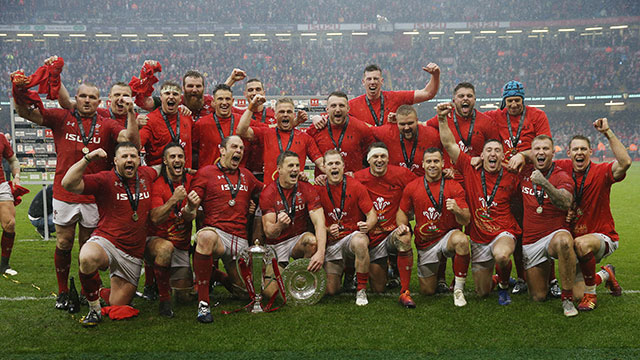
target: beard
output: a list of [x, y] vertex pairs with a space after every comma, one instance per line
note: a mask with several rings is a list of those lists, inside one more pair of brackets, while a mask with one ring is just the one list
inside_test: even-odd
[[203, 101], [203, 96], [184, 94], [184, 105], [188, 108], [193, 112], [198, 112], [202, 109], [204, 100]]

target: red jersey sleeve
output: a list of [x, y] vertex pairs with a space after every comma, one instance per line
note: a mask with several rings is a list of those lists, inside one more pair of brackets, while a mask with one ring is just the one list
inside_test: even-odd
[[43, 119], [42, 126], [44, 126], [53, 129], [60, 127], [60, 122], [68, 115], [69, 111], [65, 109], [44, 109], [41, 114]]
[[161, 179], [157, 180], [153, 183], [152, 192], [152, 209], [159, 207], [164, 205], [168, 199], [167, 197], [165, 200], [164, 182]]
[[400, 203], [399, 209], [401, 210], [406, 214], [412, 213], [413, 209], [412, 195], [414, 192], [414, 190], [412, 186], [408, 186], [404, 189]]
[[106, 172], [101, 172], [87, 175], [83, 175], [82, 179], [84, 183], [84, 188], [82, 192], [83, 195], [92, 195], [98, 193], [104, 189], [103, 186], [104, 181], [107, 177], [103, 175]]
[[310, 185], [306, 187], [304, 192], [303, 193], [306, 198], [307, 206], [308, 210], [310, 211], [315, 210], [322, 207], [320, 199], [320, 196], [313, 185], [307, 184]]
[[13, 150], [9, 142], [5, 136], [3, 135], [5, 134], [0, 134], [0, 141], [2, 144], [3, 151], [2, 154], [3, 158], [7, 159], [11, 158], [14, 154]]
[[[317, 145], [309, 135], [303, 132], [304, 133], [300, 133], [305, 137], [305, 140], [307, 148], [307, 154], [310, 159], [314, 162], [318, 159], [323, 155], [320, 151]], [[303, 166], [303, 164], [300, 165]]]
[[551, 137], [552, 136], [548, 119], [547, 115], [542, 110], [534, 120], [534, 129], [535, 127], [536, 136], [539, 135], [543, 134], [547, 135]]
[[211, 169], [214, 165], [207, 165], [197, 171], [191, 183], [191, 190], [195, 191], [198, 196], [202, 199], [204, 199], [205, 192], [208, 181], [210, 175]]
[[451, 191], [453, 196], [453, 198], [456, 202], [457, 205], [462, 209], [468, 209], [469, 207], [466, 201], [466, 195], [464, 190], [460, 184], [456, 181], [452, 182], [450, 182], [450, 183], [452, 187]]
[[275, 187], [271, 186], [267, 186], [260, 194], [260, 207], [263, 213], [263, 214], [272, 213], [276, 212], [275, 206], [276, 198], [272, 189]]
[[250, 126], [254, 133], [254, 137], [253, 141], [263, 144], [266, 135], [270, 128], [269, 127], [261, 126]]
[[142, 127], [139, 132], [141, 147], [143, 147], [148, 143], [152, 136], [152, 132], [151, 127], [149, 123], [148, 123]]

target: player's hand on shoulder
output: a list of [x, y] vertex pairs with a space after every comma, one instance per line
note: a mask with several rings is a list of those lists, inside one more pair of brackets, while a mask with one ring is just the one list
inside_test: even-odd
[[525, 164], [525, 158], [523, 154], [522, 153], [518, 153], [512, 157], [511, 158], [506, 165], [507, 169], [512, 172], [516, 172], [519, 173], [522, 169]]
[[314, 184], [317, 185], [323, 186], [325, 185], [327, 180], [327, 176], [324, 174], [320, 174], [314, 178]]
[[313, 126], [318, 130], [320, 130], [327, 126], [328, 118], [329, 117], [320, 115], [315, 115], [311, 117], [311, 118]]
[[455, 177], [455, 170], [452, 168], [443, 168], [442, 172], [442, 176], [446, 179], [454, 179]]
[[307, 174], [303, 171], [301, 171], [298, 176], [298, 180], [300, 181], [309, 182], [309, 178]]

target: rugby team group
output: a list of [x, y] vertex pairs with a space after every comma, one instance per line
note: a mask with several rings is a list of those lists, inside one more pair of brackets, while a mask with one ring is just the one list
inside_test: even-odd
[[[554, 161], [554, 144], [547, 117], [542, 110], [526, 105], [524, 84], [513, 80], [504, 84], [501, 108], [483, 113], [475, 109], [475, 87], [466, 81], [456, 85], [452, 101], [438, 104], [433, 118], [421, 122], [413, 105], [434, 98], [439, 88], [440, 68], [432, 62], [423, 68], [429, 78], [424, 88], [411, 91], [383, 91], [383, 69], [369, 64], [361, 74], [365, 94], [351, 99], [339, 90], [326, 98], [326, 113], [309, 118], [290, 98], [280, 98], [269, 108], [262, 81], [234, 68], [225, 83], [216, 85], [210, 95], [205, 92], [205, 77], [195, 69], [185, 73], [181, 84], [169, 80], [161, 84], [158, 97], [151, 96], [162, 65], [152, 60], [145, 61], [139, 78], [113, 84], [103, 109], [97, 85], [81, 83], [73, 99], [59, 79], [65, 60], [54, 55], [30, 77], [18, 70], [12, 74], [14, 103], [19, 116], [52, 130], [57, 156], [53, 200], [56, 241], [54, 260], [58, 286], [56, 309], [77, 311], [78, 305], [70, 297], [69, 274], [77, 225], [79, 244], [79, 279], [90, 310], [81, 322], [87, 327], [97, 326], [105, 312], [100, 301], [126, 314], [145, 266], [144, 298], [159, 300], [159, 314], [174, 317], [171, 298], [198, 291], [197, 321], [211, 323], [210, 286], [217, 281], [235, 295], [248, 296], [242, 276], [234, 265], [238, 254], [257, 240], [275, 251], [279, 266], [267, 270], [275, 278], [291, 258], [309, 258], [308, 271], [327, 271], [326, 294], [332, 295], [354, 286], [356, 306], [368, 305], [367, 292], [384, 292], [394, 277], [400, 286], [399, 304], [415, 309], [410, 289], [415, 247], [420, 294], [452, 291], [454, 306], [466, 306], [464, 288], [470, 264], [477, 296], [487, 296], [497, 287], [499, 305], [510, 305], [510, 293], [529, 292], [534, 301], [560, 296], [565, 317], [596, 309], [596, 286], [603, 283], [615, 297], [622, 294], [612, 265], [595, 266], [619, 247], [610, 207], [611, 185], [624, 179], [632, 160], [605, 118], [587, 120], [607, 139], [616, 160], [602, 163], [591, 162], [591, 139], [576, 133], [568, 145], [568, 159]], [[0, 221], [3, 227], [1, 273], [14, 272], [8, 262], [15, 236], [15, 209], [10, 184], [3, 178], [0, 187]], [[19, 185], [20, 165], [8, 142], [2, 140], [2, 153], [11, 165], [14, 185]], [[235, 108], [232, 85], [243, 82], [247, 108]], [[33, 86], [57, 101], [61, 108], [45, 108], [36, 92], [28, 89]], [[450, 287], [444, 282], [447, 258], [452, 258], [454, 279]], [[275, 281], [263, 290], [264, 297], [275, 299], [280, 290]], [[314, 185], [303, 170], [308, 157], [315, 164]], [[110, 269], [110, 288], [103, 287], [99, 271]], [[511, 278], [513, 256], [518, 279]], [[305, 129], [297, 127], [310, 120], [312, 125]], [[134, 103], [146, 113], [138, 115]], [[192, 245], [193, 222], [197, 231]], [[225, 272], [217, 268], [221, 259]]]

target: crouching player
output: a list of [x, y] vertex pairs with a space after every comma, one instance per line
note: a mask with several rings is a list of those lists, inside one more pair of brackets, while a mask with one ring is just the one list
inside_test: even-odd
[[223, 139], [219, 147], [221, 157], [219, 162], [214, 165], [209, 165], [199, 169], [192, 183], [192, 189], [202, 199], [201, 203], [205, 213], [204, 227], [197, 232], [197, 244], [193, 261], [199, 302], [197, 316], [198, 321], [204, 323], [211, 323], [213, 319], [210, 309], [209, 300], [209, 283], [211, 278], [213, 259], [222, 259], [226, 270], [233, 283], [238, 286], [243, 286], [235, 264], [237, 254], [249, 246], [247, 228], [250, 199], [256, 201], [264, 185], [248, 170], [239, 166], [244, 154], [244, 143], [240, 137], [233, 135]]
[[409, 214], [414, 213], [416, 221], [415, 230], [415, 244], [418, 251], [418, 272], [421, 294], [430, 295], [436, 293], [437, 281], [437, 272], [440, 261], [443, 257], [454, 258], [455, 285], [454, 290], [454, 305], [459, 307], [467, 305], [463, 292], [470, 260], [469, 243], [466, 236], [460, 229], [461, 225], [467, 225], [470, 220], [470, 213], [465, 198], [465, 192], [456, 180], [445, 180], [442, 173], [443, 165], [443, 153], [438, 148], [428, 148], [423, 155], [423, 168], [426, 175], [411, 182], [404, 190], [396, 220], [398, 227], [396, 231], [400, 246], [411, 251], [411, 229], [409, 223]]
[[357, 284], [356, 305], [363, 306], [368, 304], [366, 291], [369, 275], [370, 258], [368, 249], [369, 241], [367, 234], [377, 224], [377, 215], [367, 190], [362, 184], [352, 178], [347, 178], [344, 174], [345, 164], [339, 150], [331, 149], [324, 154], [324, 162], [327, 173], [327, 180], [325, 185], [315, 185], [319, 194], [326, 221], [328, 241], [325, 257], [325, 267], [327, 274], [327, 293], [332, 295], [338, 292], [340, 288], [340, 281], [344, 267], [345, 257], [355, 259], [355, 265]]
[[125, 305], [130, 303], [135, 293], [142, 267], [147, 231], [147, 222], [151, 207], [151, 187], [158, 174], [155, 169], [148, 167], [140, 167], [140, 159], [137, 146], [129, 142], [121, 142], [115, 148], [114, 169], [87, 175], [82, 175], [90, 163], [95, 160], [108, 157], [102, 148], [94, 150], [75, 163], [67, 172], [61, 183], [66, 190], [77, 194], [94, 195], [100, 216], [98, 226], [79, 254], [79, 275], [83, 292], [86, 296], [90, 307], [89, 312], [82, 321], [84, 327], [96, 326], [102, 319], [99, 297], [100, 282], [96, 275], [96, 271], [110, 269], [111, 289], [109, 300], [110, 305]]
[[185, 155], [184, 150], [180, 144], [172, 142], [165, 146], [163, 153], [163, 162], [160, 175], [154, 183], [152, 189], [152, 207], [150, 218], [152, 224], [147, 244], [145, 257], [148, 263], [152, 262], [159, 295], [159, 313], [164, 316], [173, 317], [170, 292], [172, 287], [183, 292], [191, 290], [193, 283], [193, 278], [190, 263], [189, 250], [191, 238], [192, 221], [195, 217], [197, 209], [201, 200], [195, 191], [188, 192], [192, 176], [185, 172]]

